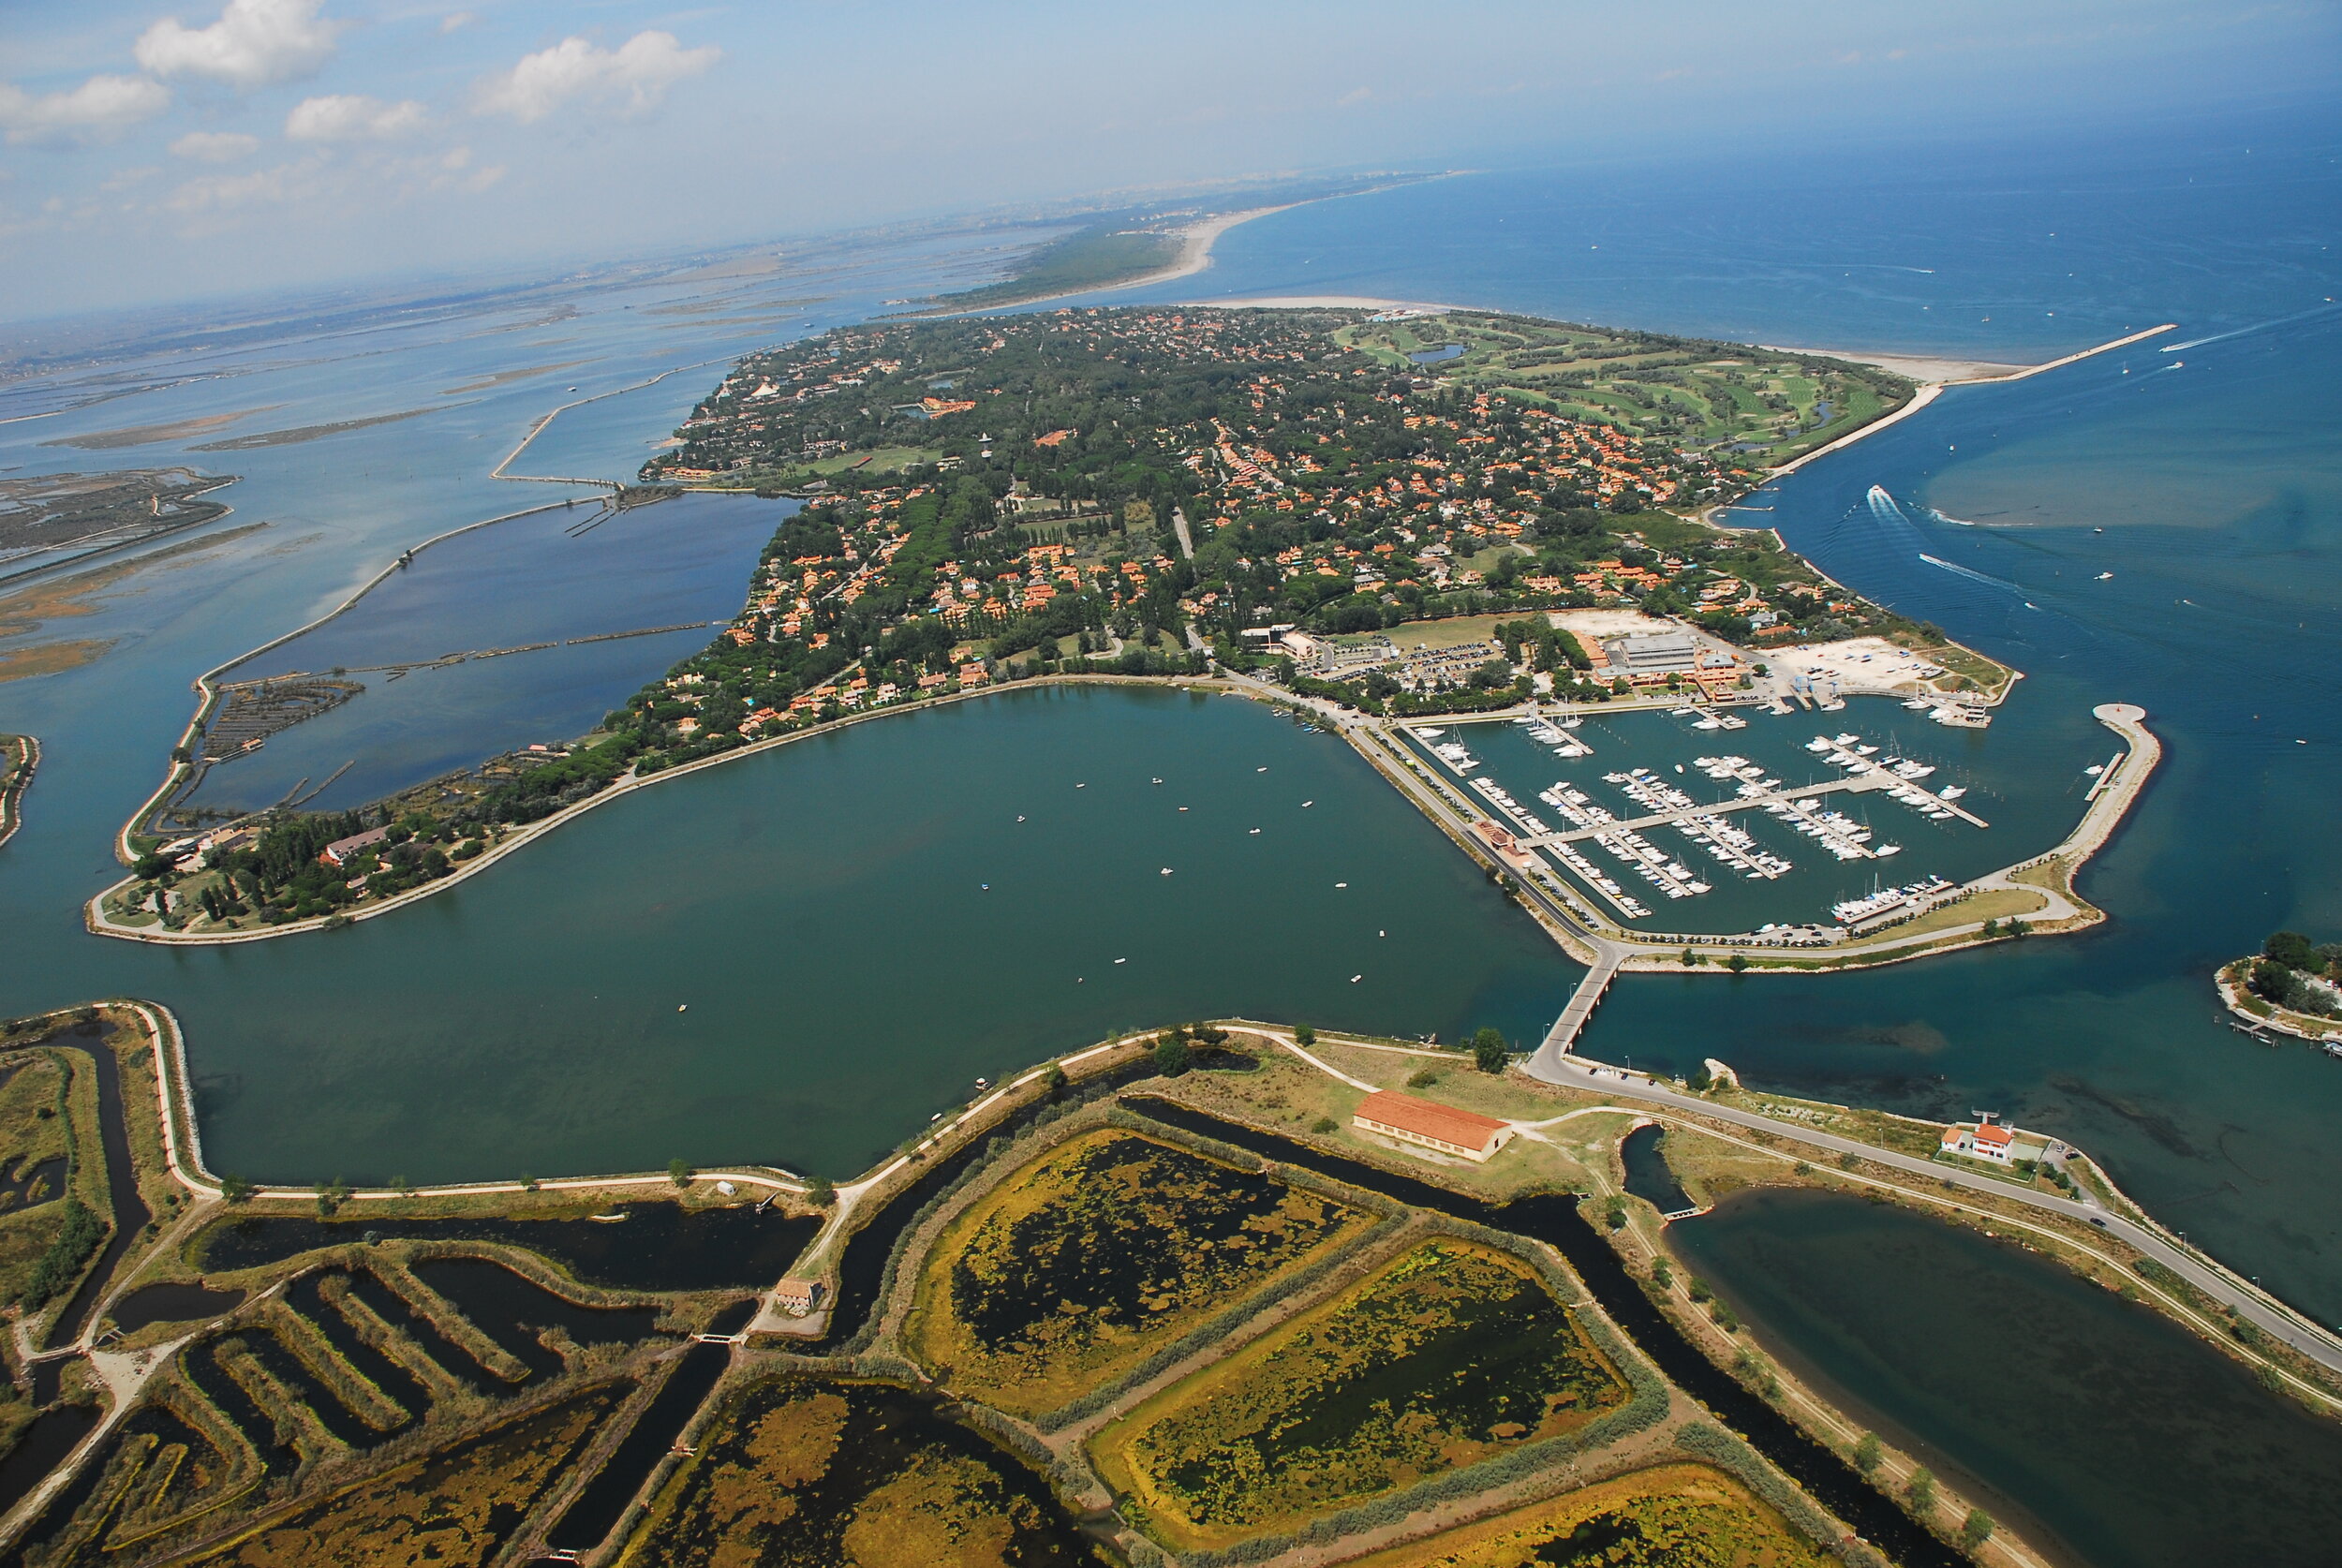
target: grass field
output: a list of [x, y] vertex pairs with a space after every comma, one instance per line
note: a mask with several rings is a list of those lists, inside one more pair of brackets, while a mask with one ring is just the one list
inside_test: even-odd
[[938, 450], [915, 447], [889, 446], [869, 451], [842, 453], [781, 468], [743, 469], [691, 482], [693, 488], [725, 490], [788, 489], [851, 469], [870, 473], [895, 472], [907, 467], [936, 463], [943, 454]]
[[[101, 1221], [110, 1214], [99, 1149], [96, 1088], [94, 1071], [77, 1052], [37, 1048], [0, 1056], [0, 1302], [22, 1302], [28, 1311], [68, 1294], [80, 1277], [82, 1256], [103, 1241], [102, 1229], [82, 1255], [65, 1256], [69, 1195]], [[103, 1049], [96, 1038], [68, 1037], [73, 1044]]]
[[1779, 1515], [1733, 1479], [1706, 1465], [1674, 1464], [1631, 1473], [1356, 1561], [1353, 1568], [1541, 1568], [1553, 1563], [1606, 1568], [1825, 1568], [1836, 1561], [1793, 1531]]
[[1427, 1477], [1585, 1424], [1628, 1399], [1628, 1387], [1530, 1267], [1506, 1252], [1445, 1238], [1416, 1247], [1361, 1283], [1152, 1398], [1102, 1430], [1090, 1446], [1102, 1478], [1142, 1509], [1149, 1532], [1176, 1549], [1212, 1547], [1296, 1528], [1308, 1518], [1390, 1494]]
[[[1365, 1093], [1280, 1051], [1264, 1052], [1260, 1071], [1244, 1073], [1191, 1073], [1153, 1091], [1355, 1158], [1419, 1175], [1463, 1192], [1502, 1200], [1527, 1191], [1575, 1189], [1587, 1178], [1584, 1169], [1562, 1148], [1522, 1138], [1483, 1164], [1372, 1139], [1350, 1125]], [[1483, 1074], [1462, 1055], [1424, 1056], [1342, 1046], [1321, 1038], [1312, 1052], [1352, 1077], [1500, 1118], [1535, 1120], [1556, 1116], [1584, 1100], [1572, 1091], [1549, 1088], [1520, 1077]]]
[[955, 1390], [1017, 1415], [1038, 1415], [1112, 1382], [1215, 1313], [1267, 1286], [1367, 1228], [1371, 1217], [1326, 1198], [1130, 1132], [1102, 1130], [1073, 1139], [960, 1216], [931, 1250], [904, 1339], [913, 1356]]
[[1876, 368], [1741, 346], [1623, 332], [1483, 312], [1452, 312], [1435, 317], [1358, 323], [1337, 332], [1336, 338], [1397, 368], [1417, 369], [1410, 355], [1429, 348], [1460, 345], [1464, 354], [1421, 369], [1472, 391], [1505, 396], [1650, 438], [1689, 446], [1735, 448], [1763, 465], [1776, 464], [1835, 439], [1908, 400], [1915, 389], [1911, 381]]

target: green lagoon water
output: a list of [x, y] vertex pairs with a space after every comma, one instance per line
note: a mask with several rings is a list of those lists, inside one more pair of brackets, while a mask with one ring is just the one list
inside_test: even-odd
[[1453, 1038], [1490, 1015], [1536, 1021], [1557, 1011], [1576, 973], [1532, 924], [1343, 743], [1242, 699], [1168, 689], [1037, 688], [867, 722], [660, 784], [596, 809], [495, 870], [406, 910], [339, 931], [225, 948], [162, 950], [74, 939], [64, 995], [129, 992], [169, 1000], [187, 1028], [210, 1163], [259, 1179], [443, 1180], [752, 1161], [846, 1177], [991, 1078], [1127, 1028], [1230, 1013]]

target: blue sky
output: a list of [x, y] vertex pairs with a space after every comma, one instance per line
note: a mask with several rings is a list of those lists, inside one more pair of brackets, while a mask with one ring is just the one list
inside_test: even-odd
[[1309, 170], [1551, 163], [1649, 154], [1750, 164], [1871, 137], [2042, 134], [2323, 90], [2342, 80], [2342, 7], [2240, 0], [1984, 0], [1972, 4], [1708, 3], [1326, 4], [1200, 0], [1175, 6], [780, 0], [681, 8], [603, 1], [419, 4], [409, 0], [0, 0], [0, 318], [489, 264], [634, 254], [660, 245], [743, 241], [1110, 190]]

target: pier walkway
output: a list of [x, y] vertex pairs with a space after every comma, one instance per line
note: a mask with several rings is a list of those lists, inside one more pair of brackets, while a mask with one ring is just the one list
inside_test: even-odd
[[[1522, 837], [1519, 841], [1525, 847], [1544, 847], [1594, 838], [1606, 834], [1675, 824], [1700, 816], [1720, 814], [1845, 791], [1864, 792], [1889, 789], [1906, 781], [1881, 770], [1861, 775], [1747, 797], [1740, 797], [1652, 815]], [[1952, 802], [1937, 800], [1934, 804], [1980, 829], [1990, 824]]]

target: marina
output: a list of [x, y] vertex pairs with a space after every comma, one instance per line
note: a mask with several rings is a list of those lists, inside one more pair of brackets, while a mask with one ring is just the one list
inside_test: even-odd
[[[1849, 699], [1837, 723], [1820, 732], [1766, 709], [1692, 706], [1541, 713], [1493, 719], [1452, 715], [1436, 725], [1399, 725], [1393, 731], [1466, 787], [1510, 838], [1503, 850], [1532, 876], [1566, 880], [1633, 935], [1668, 910], [1666, 936], [1697, 941], [1739, 931], [1775, 946], [1798, 931], [1828, 943], [1915, 919], [2007, 865], [2044, 850], [2071, 827], [2109, 768], [2061, 736], [2049, 770], [2040, 769], [2037, 737], [1967, 732], [1946, 748], [1937, 728], [1911, 729], [1905, 703], [1873, 697]], [[2007, 773], [1994, 763], [2004, 747], [2016, 753]], [[2041, 779], [2075, 779], [2064, 792]]]

